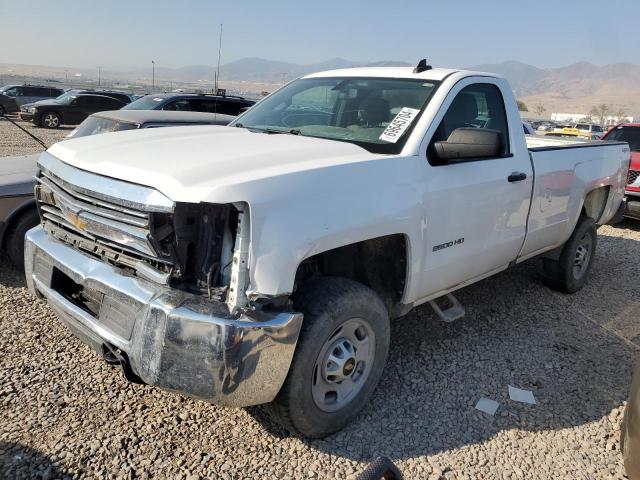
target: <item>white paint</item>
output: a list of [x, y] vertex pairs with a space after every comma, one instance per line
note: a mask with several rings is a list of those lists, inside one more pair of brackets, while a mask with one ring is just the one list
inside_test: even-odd
[[[610, 186], [609, 198], [601, 223], [612, 217], [623, 195], [628, 157], [622, 146], [602, 144], [598, 147], [530, 152], [526, 143], [540, 139], [525, 139], [515, 99], [506, 80], [491, 74], [435, 69], [413, 75], [411, 68], [365, 68], [320, 73], [312, 76], [367, 76], [417, 78], [442, 82], [414, 126], [400, 155], [371, 154], [355, 144], [293, 135], [269, 135], [240, 128], [216, 126], [174, 127], [109, 133], [60, 142], [49, 149], [51, 154], [81, 169], [155, 188], [175, 202], [248, 203], [251, 225], [249, 292], [271, 295], [287, 294], [293, 290], [296, 269], [305, 258], [340, 246], [385, 235], [402, 234], [408, 239], [408, 276], [402, 301], [407, 304], [420, 303], [503, 270], [512, 263], [564, 243], [574, 229], [586, 193], [599, 186]], [[457, 92], [472, 83], [492, 83], [502, 91], [507, 112], [511, 157], [438, 166], [428, 164], [426, 146]], [[510, 184], [506, 179], [514, 170], [528, 174], [526, 180]], [[465, 241], [435, 252], [432, 247], [461, 238]]]

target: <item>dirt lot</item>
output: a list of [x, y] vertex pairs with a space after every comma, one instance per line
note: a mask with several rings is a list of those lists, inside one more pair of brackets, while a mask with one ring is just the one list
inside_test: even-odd
[[[104, 364], [61, 325], [44, 302], [34, 299], [27, 291], [21, 273], [11, 268], [3, 256], [0, 262], [0, 478], [138, 478], [350, 478], [378, 454], [389, 455], [409, 478], [477, 479], [482, 478], [591, 479], [624, 478], [618, 442], [620, 421], [631, 375], [632, 359], [640, 347], [640, 284], [637, 279], [640, 254], [640, 222], [627, 222], [617, 228], [601, 227], [596, 264], [585, 290], [571, 296], [555, 293], [540, 284], [536, 260], [461, 291], [458, 297], [467, 309], [467, 317], [452, 324], [439, 323], [429, 308], [420, 308], [393, 324], [391, 356], [381, 383], [369, 405], [350, 427], [322, 441], [305, 441], [288, 435], [263, 417], [260, 410], [224, 409], [143, 386], [127, 384], [119, 371]], [[32, 149], [11, 133], [0, 123], [0, 156]], [[533, 390], [538, 405], [525, 405], [508, 400], [507, 385]], [[472, 408], [482, 395], [501, 402], [494, 418]]]

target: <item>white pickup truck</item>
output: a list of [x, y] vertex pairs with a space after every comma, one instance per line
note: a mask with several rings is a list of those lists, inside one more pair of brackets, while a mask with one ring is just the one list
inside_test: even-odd
[[[107, 362], [121, 365], [127, 378], [228, 406], [270, 405], [268, 410], [287, 427], [309, 437], [321, 437], [340, 429], [362, 409], [381, 377], [390, 341], [389, 319], [541, 254], [549, 286], [572, 293], [583, 286], [596, 253], [596, 228], [620, 213], [630, 155], [627, 143], [594, 142], [524, 137], [516, 102], [506, 80], [492, 74], [431, 68], [422, 61], [417, 68], [359, 68], [318, 73], [293, 81], [263, 100], [226, 127], [210, 126], [110, 133], [57, 143], [40, 156], [36, 193], [42, 224], [26, 234], [25, 265], [29, 289], [44, 298], [78, 337], [96, 349]], [[445, 310], [442, 300], [436, 306], [444, 320], [460, 315], [459, 304]]]

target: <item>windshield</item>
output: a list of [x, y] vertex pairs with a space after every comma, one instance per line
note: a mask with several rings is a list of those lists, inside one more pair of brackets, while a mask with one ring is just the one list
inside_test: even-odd
[[157, 108], [158, 104], [160, 104], [165, 98], [157, 96], [151, 95], [146, 95], [130, 103], [121, 109], [126, 110], [153, 110]]
[[438, 82], [415, 79], [332, 77], [328, 78], [308, 78], [294, 81], [255, 105], [231, 125], [273, 133], [287, 133], [350, 142], [376, 153], [399, 153], [420, 113], [437, 88]]
[[139, 128], [137, 124], [124, 122], [98, 117], [89, 117], [84, 121], [73, 131], [66, 138], [76, 138], [103, 133], [127, 130]]
[[606, 135], [606, 140], [612, 140], [623, 141], [629, 143], [631, 151], [638, 152], [640, 151], [640, 127], [626, 127], [618, 127], [609, 132], [607, 136]]

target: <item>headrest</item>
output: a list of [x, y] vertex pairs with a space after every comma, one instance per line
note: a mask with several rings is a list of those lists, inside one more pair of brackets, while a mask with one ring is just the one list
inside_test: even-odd
[[377, 126], [384, 122], [389, 122], [390, 106], [387, 101], [379, 97], [369, 96], [361, 103], [359, 110], [359, 118], [366, 126]]

